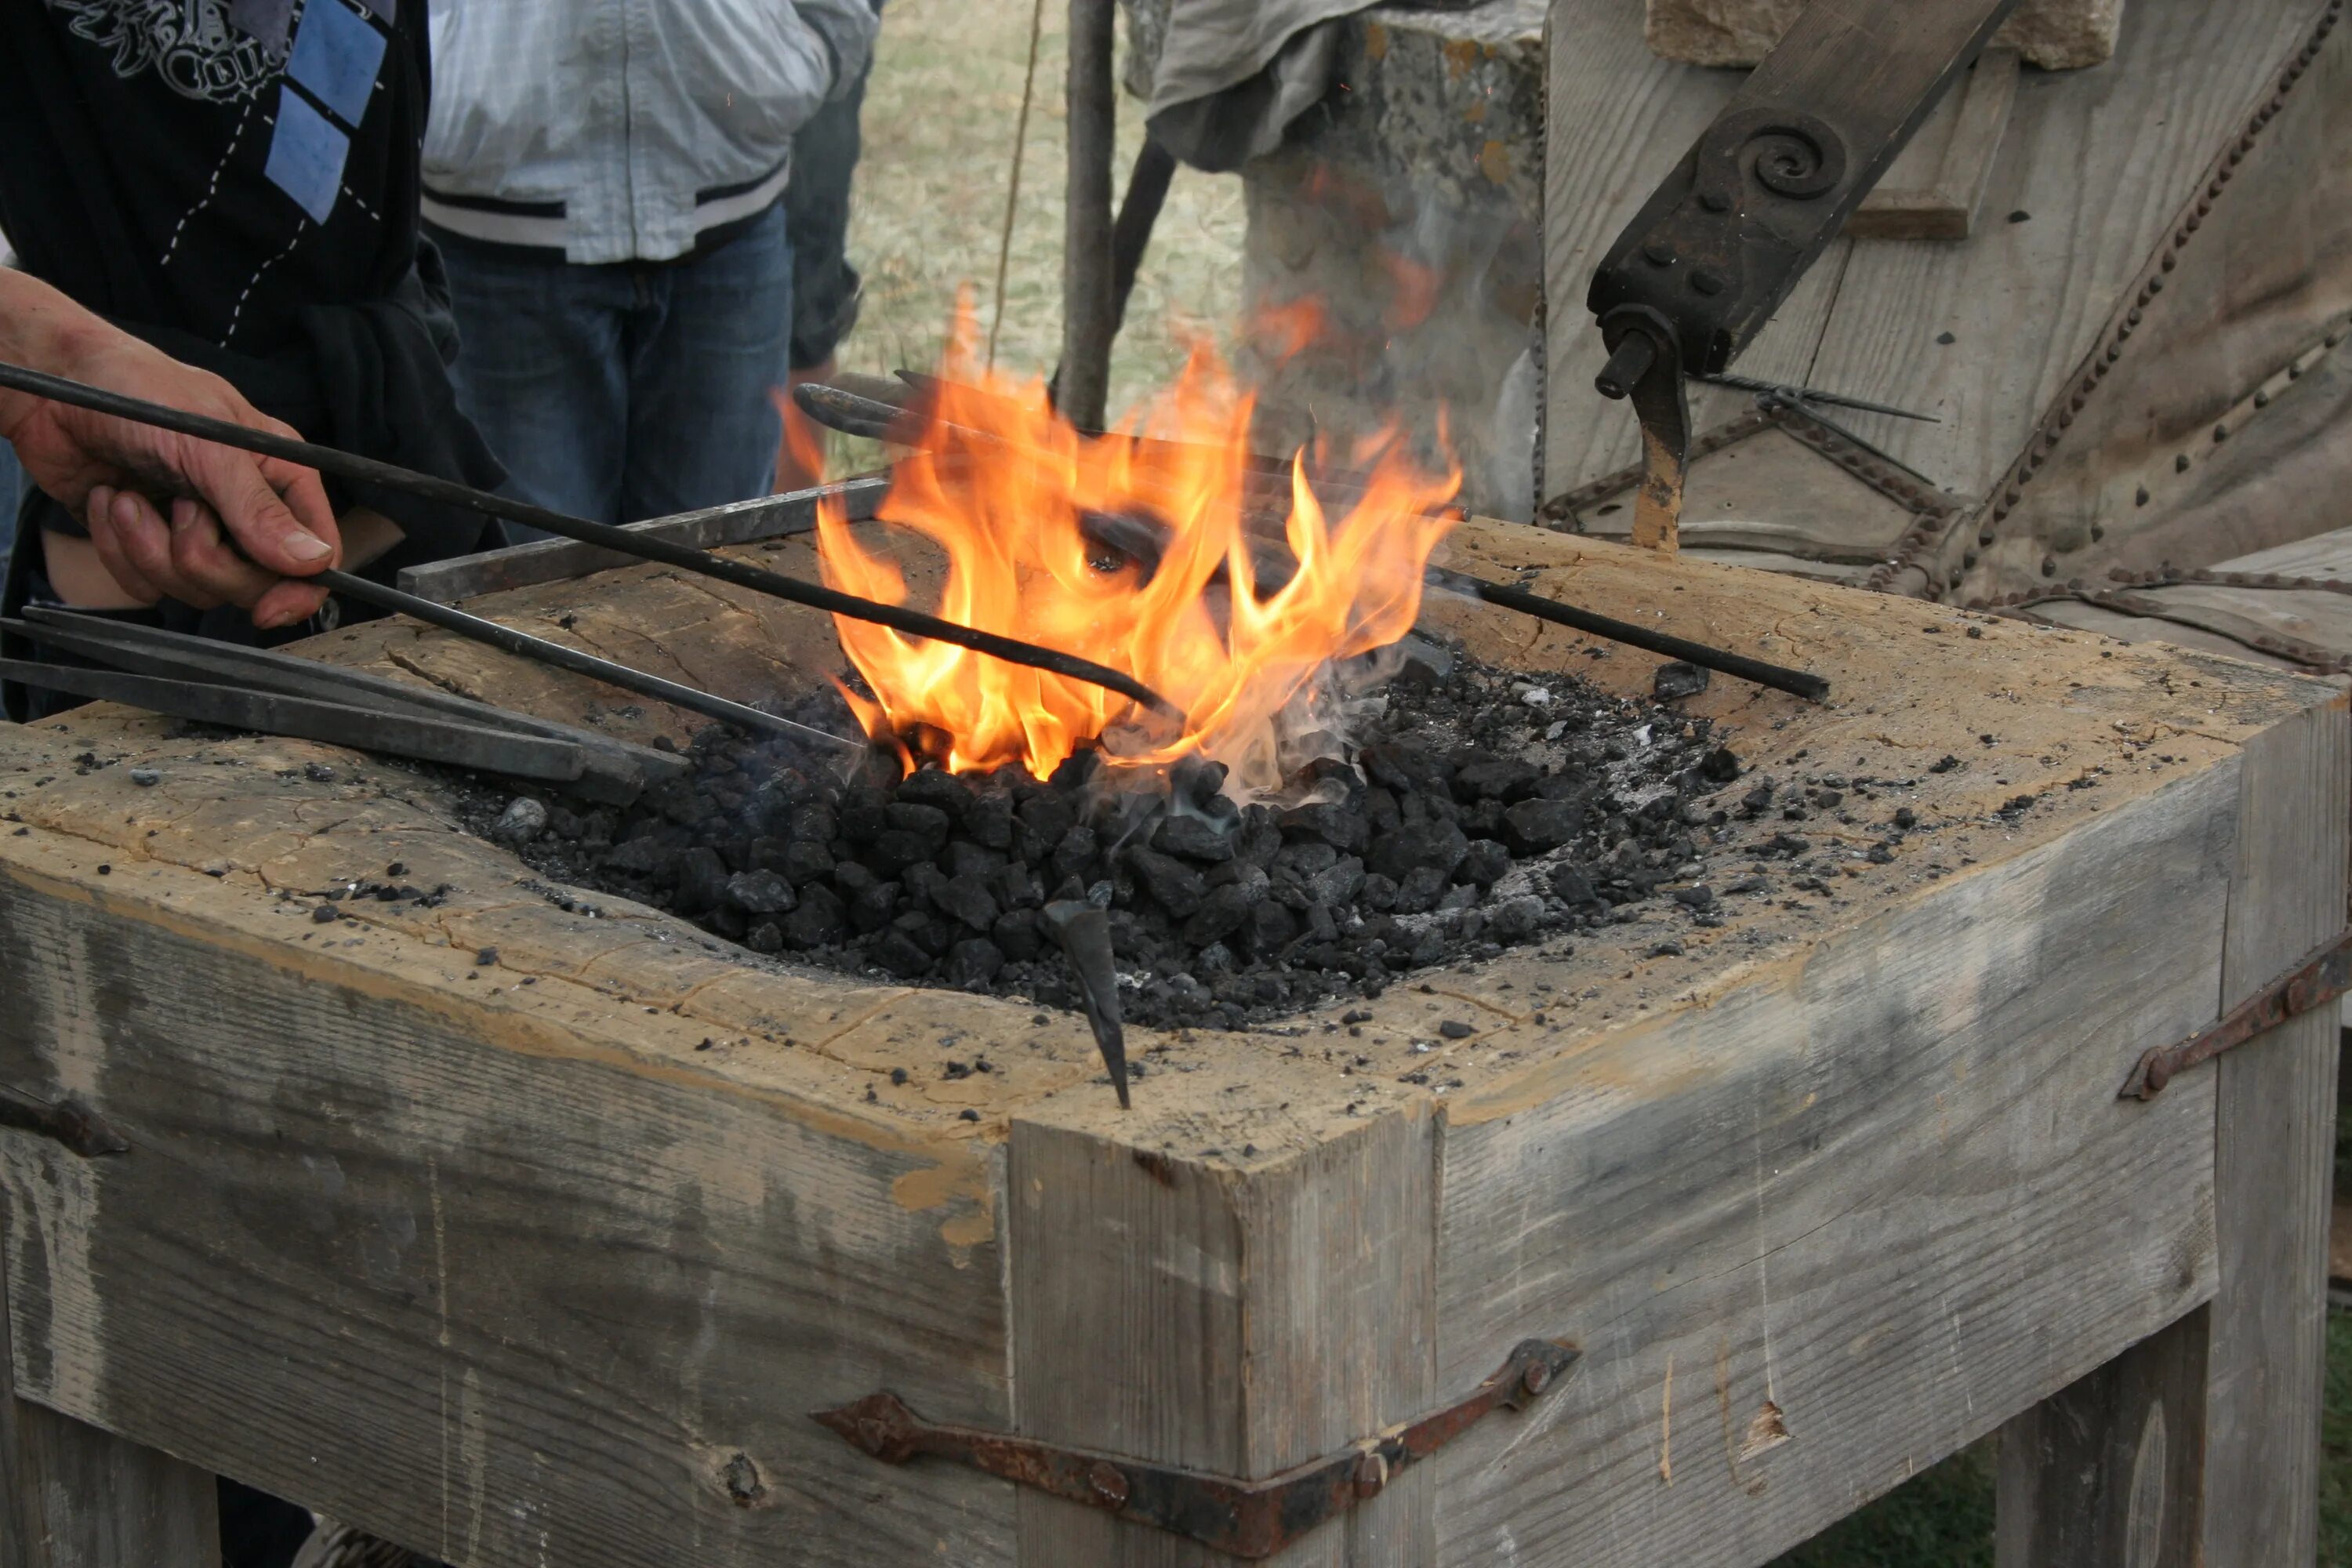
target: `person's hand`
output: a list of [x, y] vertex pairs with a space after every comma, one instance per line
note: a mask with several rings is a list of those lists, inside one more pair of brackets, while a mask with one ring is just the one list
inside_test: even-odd
[[[300, 579], [340, 562], [341, 537], [322, 485], [311, 468], [41, 399], [11, 393], [0, 397], [0, 437], [10, 440], [31, 480], [86, 522], [96, 560], [125, 597], [139, 604], [167, 596], [202, 608], [231, 603], [249, 609], [257, 626], [289, 626], [316, 613], [326, 590]], [[225, 380], [181, 363], [48, 292], [48, 298], [30, 300], [5, 336], [47, 352], [25, 355], [43, 370], [170, 406], [289, 436], [298, 433], [258, 412]]]

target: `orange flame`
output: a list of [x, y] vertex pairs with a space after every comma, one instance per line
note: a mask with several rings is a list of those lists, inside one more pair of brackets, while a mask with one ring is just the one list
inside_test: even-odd
[[[960, 312], [920, 447], [899, 465], [880, 520], [934, 544], [946, 561], [934, 610], [949, 619], [1094, 659], [1135, 676], [1189, 716], [1180, 729], [1095, 686], [845, 618], [835, 622], [842, 648], [876, 695], [872, 703], [849, 694], [870, 735], [961, 773], [1022, 763], [1038, 778], [1117, 724], [1143, 730], [1111, 763], [1159, 767], [1195, 751], [1228, 763], [1244, 785], [1276, 786], [1276, 718], [1328, 664], [1396, 641], [1418, 616], [1424, 565], [1453, 520], [1437, 514], [1458, 488], [1459, 469], [1436, 478], [1416, 471], [1392, 432], [1356, 454], [1370, 467], [1359, 498], [1334, 521], [1308, 479], [1303, 453], [1289, 465], [1287, 517], [1249, 526], [1249, 481], [1283, 483], [1247, 447], [1252, 405], [1211, 350], [1199, 344], [1171, 391], [1133, 427], [1089, 440], [1046, 407], [1042, 385], [992, 375], [979, 366], [969, 316]], [[828, 583], [892, 604], [909, 602], [908, 578], [891, 555], [868, 551], [835, 505], [820, 513], [818, 551]], [[1107, 517], [1151, 529], [1163, 542], [1156, 570], [1109, 554], [1087, 521]], [[1297, 565], [1287, 580], [1273, 585], [1260, 568], [1279, 541]]]

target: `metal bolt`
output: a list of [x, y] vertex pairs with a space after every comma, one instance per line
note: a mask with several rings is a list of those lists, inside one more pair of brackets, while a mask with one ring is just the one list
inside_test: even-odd
[[1654, 266], [1666, 267], [1673, 265], [1676, 255], [1671, 247], [1662, 242], [1653, 241], [1643, 247], [1643, 256]]
[[1521, 1375], [1521, 1387], [1529, 1396], [1539, 1395], [1548, 1387], [1552, 1376], [1551, 1367], [1540, 1360], [1529, 1363]]
[[1701, 194], [1698, 199], [1702, 208], [1709, 213], [1719, 214], [1728, 212], [1733, 205], [1729, 196], [1718, 191], [1710, 190]]
[[1691, 288], [1696, 292], [1704, 296], [1713, 296], [1720, 293], [1725, 286], [1724, 280], [1717, 274], [1703, 269], [1692, 272], [1689, 281]]
[[2145, 1072], [2144, 1079], [2147, 1089], [2149, 1093], [2160, 1092], [2168, 1083], [2172, 1075], [2169, 1062], [2166, 1057], [2160, 1054], [2151, 1058]]
[[1095, 1494], [1111, 1508], [1122, 1507], [1129, 1495], [1129, 1481], [1119, 1468], [1107, 1461], [1097, 1460], [1091, 1465], [1088, 1471], [1088, 1481]]
[[2041, 563], [2040, 571], [2044, 577], [2054, 577], [2056, 570], [2056, 563], [2053, 556], [2045, 554]]
[[1388, 1477], [1388, 1463], [1377, 1450], [1360, 1455], [1354, 1468], [1353, 1484], [1358, 1499], [1370, 1499], [1384, 1489]]
[[2184, 452], [2177, 456], [2175, 465], [2176, 472], [2187, 472], [2191, 465], [2191, 458]]

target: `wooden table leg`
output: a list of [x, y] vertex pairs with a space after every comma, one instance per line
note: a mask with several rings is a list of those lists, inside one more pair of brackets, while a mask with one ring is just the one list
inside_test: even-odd
[[[2220, 1284], [2213, 1302], [2097, 1369], [2002, 1428], [2000, 1468], [1999, 1568], [2225, 1568], [2314, 1561], [2338, 1024], [2333, 1008], [2295, 1019], [2217, 1059], [2215, 1194]], [[2343, 879], [2308, 875], [2312, 864], [2343, 867], [2352, 771], [2342, 710], [2318, 709], [2257, 739], [2243, 756], [2239, 870], [2231, 893], [2221, 989], [2232, 1005], [2343, 928]], [[2085, 1194], [2090, 1201], [2163, 1204], [2168, 1194]]]
[[215, 1479], [210, 1473], [31, 1403], [6, 1395], [0, 1417], [0, 1482], [7, 1509], [5, 1528], [0, 1528], [0, 1568], [220, 1568]]

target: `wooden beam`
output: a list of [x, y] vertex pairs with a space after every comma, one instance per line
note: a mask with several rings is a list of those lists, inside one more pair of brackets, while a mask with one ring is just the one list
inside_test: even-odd
[[1056, 381], [1056, 404], [1063, 416], [1083, 427], [1101, 427], [1106, 419], [1110, 345], [1115, 333], [1118, 301], [1113, 274], [1112, 161], [1115, 137], [1114, 62], [1116, 0], [1070, 0], [1066, 133], [1068, 149], [1062, 353]]
[[1924, 130], [1849, 219], [1844, 234], [1853, 238], [1956, 241], [1969, 239], [1989, 184], [2017, 92], [2020, 61], [2014, 49], [1991, 49], [1981, 57], [1966, 80], [1934, 117], [1940, 122]]
[[[1323, 1456], [1428, 1411], [1433, 1399], [1435, 1117], [1419, 1108], [1381, 1116], [1319, 1147], [1248, 1172], [1129, 1143], [1087, 1127], [1020, 1119], [1013, 1123], [1008, 1165], [1014, 1387], [1019, 1430], [1047, 1441], [1254, 1479]], [[1236, 1561], [1086, 1506], [1024, 1490], [1019, 1506], [1024, 1568], [1162, 1568]], [[1270, 1561], [1283, 1568], [1409, 1568], [1433, 1561], [1433, 1465], [1423, 1465]]]

